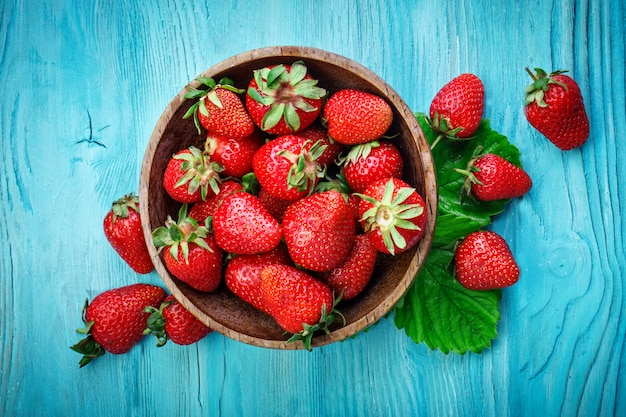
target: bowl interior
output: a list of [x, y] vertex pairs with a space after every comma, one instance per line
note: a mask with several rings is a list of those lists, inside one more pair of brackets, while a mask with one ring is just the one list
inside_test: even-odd
[[[223, 77], [230, 77], [238, 88], [246, 88], [254, 70], [274, 64], [289, 64], [301, 59], [307, 66], [309, 71], [330, 94], [342, 88], [361, 89], [384, 97], [394, 110], [394, 121], [388, 133], [397, 135], [393, 140], [403, 154], [405, 161], [404, 179], [420, 193], [426, 202], [429, 220], [424, 237], [413, 249], [395, 257], [380, 255], [374, 275], [366, 289], [357, 298], [342, 303], [340, 309], [346, 319], [346, 325], [326, 334], [314, 337], [311, 346], [317, 346], [344, 339], [367, 327], [385, 315], [411, 285], [429, 250], [434, 229], [437, 199], [437, 186], [429, 147], [413, 114], [401, 98], [381, 79], [365, 67], [339, 55], [312, 48], [292, 47], [269, 47], [242, 53], [217, 64], [201, 74], [218, 80]], [[167, 163], [174, 153], [191, 145], [201, 146], [205, 136], [199, 135], [191, 119], [182, 118], [194, 101], [183, 98], [188, 88], [196, 88], [200, 85], [193, 80], [170, 103], [159, 120], [150, 139], [143, 162], [139, 194], [144, 233], [158, 273], [172, 294], [199, 319], [215, 330], [231, 338], [254, 345], [284, 349], [298, 349], [303, 347], [301, 342], [286, 344], [288, 337], [273, 319], [233, 295], [223, 284], [213, 293], [199, 292], [169, 274], [152, 243], [151, 231], [162, 225], [170, 214], [174, 219], [181, 205], [168, 197], [162, 185], [162, 179]]]

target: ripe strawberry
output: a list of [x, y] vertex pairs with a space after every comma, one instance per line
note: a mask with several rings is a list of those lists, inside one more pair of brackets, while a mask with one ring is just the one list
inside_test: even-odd
[[145, 335], [151, 334], [155, 336], [157, 340], [157, 347], [164, 346], [169, 339], [176, 344], [181, 345], [189, 345], [198, 342], [213, 331], [198, 319], [181, 304], [177, 301], [173, 295], [169, 295], [159, 307], [150, 306], [145, 309], [145, 312], [150, 314], [147, 320], [147, 326], [144, 331]]
[[111, 245], [124, 261], [136, 272], [140, 274], [146, 274], [151, 272], [154, 268], [143, 233], [139, 211], [139, 199], [132, 193], [115, 201], [112, 205], [112, 207], [105, 217], [103, 222], [104, 234]]
[[179, 202], [184, 203], [192, 203], [205, 200], [219, 191], [220, 173], [223, 169], [219, 164], [212, 162], [207, 154], [194, 146], [192, 146], [176, 153], [169, 161], [164, 174], [163, 181], [163, 186], [170, 197]]
[[351, 89], [345, 89], [335, 92], [328, 100], [323, 111], [323, 121], [327, 126], [330, 137], [341, 144], [350, 145], [365, 143], [378, 139], [385, 134], [391, 125], [393, 118], [392, 109], [384, 99], [378, 96], [364, 91]]
[[291, 204], [287, 209], [283, 218], [283, 235], [290, 255], [295, 264], [303, 268], [315, 271], [327, 271], [336, 267], [343, 263], [351, 250], [354, 239], [356, 226], [352, 212], [342, 194], [336, 191], [326, 191], [308, 196]]
[[375, 267], [378, 251], [369, 238], [365, 234], [360, 234], [355, 237], [353, 246], [345, 262], [336, 268], [323, 274], [322, 280], [328, 284], [332, 291], [336, 294], [341, 294], [341, 300], [348, 300], [357, 296], [364, 289], [371, 279]]
[[465, 73], [454, 78], [440, 89], [432, 100], [430, 108], [430, 126], [441, 134], [430, 147], [433, 147], [444, 136], [452, 140], [471, 138], [478, 128], [484, 111], [484, 87], [482, 82], [475, 74]]
[[427, 221], [427, 214], [424, 201], [417, 191], [404, 181], [397, 178], [389, 178], [376, 181], [368, 186], [363, 194], [358, 194], [362, 199], [359, 205], [359, 212], [363, 228], [376, 248], [381, 252], [393, 255], [401, 253], [411, 248], [422, 238]]
[[237, 192], [227, 196], [215, 212], [213, 219], [213, 226], [215, 241], [220, 248], [227, 252], [238, 254], [255, 254], [269, 251], [275, 248], [280, 242], [282, 238], [282, 232], [280, 224], [266, 209], [256, 196], [245, 192]]
[[240, 255], [236, 256], [229, 261], [225, 271], [225, 282], [228, 288], [236, 295], [244, 301], [264, 312], [268, 312], [262, 301], [260, 286], [260, 277], [262, 269], [266, 265], [276, 263], [286, 265], [291, 265], [292, 263], [285, 246], [280, 245], [271, 251], [252, 255]]
[[521, 168], [496, 154], [485, 154], [471, 160], [466, 170], [455, 169], [458, 172], [468, 176], [464, 187], [467, 192], [471, 192], [478, 200], [485, 201], [491, 201], [519, 197], [527, 193], [532, 188], [532, 181], [529, 175]]
[[253, 170], [260, 185], [270, 194], [281, 199], [294, 201], [312, 193], [319, 178], [323, 178], [326, 171], [325, 167], [321, 166], [317, 160], [322, 154], [326, 148], [322, 141], [312, 143], [299, 135], [283, 135], [264, 144], [253, 156]]
[[485, 290], [508, 287], [516, 283], [519, 278], [520, 271], [508, 245], [504, 239], [494, 232], [481, 230], [469, 234], [456, 249], [455, 258], [455, 270], [457, 278], [464, 287], [475, 290]]
[[127, 352], [142, 339], [148, 316], [143, 310], [149, 306], [158, 306], [166, 297], [165, 291], [161, 287], [145, 284], [134, 284], [127, 286], [108, 290], [101, 293], [94, 298], [90, 304], [87, 299], [83, 311], [83, 320], [86, 327], [77, 331], [82, 334], [86, 334], [86, 337], [70, 348], [73, 350], [84, 355], [79, 363], [81, 368], [92, 360], [103, 355], [107, 351], [114, 354], [122, 354]]
[[260, 188], [257, 196], [263, 205], [278, 222], [282, 223], [284, 213], [288, 207], [291, 203], [291, 201], [282, 199], [275, 197], [268, 192], [265, 188]]
[[254, 133], [244, 138], [237, 139], [218, 134], [208, 133], [205, 143], [205, 151], [210, 157], [211, 161], [218, 163], [223, 167], [222, 176], [229, 176], [241, 178], [246, 174], [252, 171], [252, 158], [254, 154], [264, 143], [264, 138], [257, 129]]
[[288, 340], [288, 344], [300, 339], [309, 351], [313, 334], [320, 329], [329, 334], [329, 327], [335, 320], [337, 315], [344, 317], [335, 308], [336, 304], [331, 291], [327, 285], [317, 280], [305, 272], [293, 266], [277, 264], [265, 265], [261, 272], [260, 286], [263, 303], [281, 328], [290, 333], [295, 334]]
[[527, 67], [527, 71], [533, 80], [532, 84], [527, 87], [524, 111], [526, 117], [530, 124], [561, 150], [569, 150], [583, 145], [588, 138], [590, 131], [589, 121], [585, 109], [582, 95], [579, 87], [575, 80], [563, 73], [568, 71], [555, 71], [548, 75], [545, 71], [539, 68], [535, 68], [536, 73], [534, 75]]
[[212, 217], [214, 214], [217, 207], [221, 204], [225, 197], [234, 192], [244, 191], [244, 186], [240, 182], [230, 179], [232, 180], [227, 180], [219, 184], [219, 192], [213, 196], [206, 199], [208, 200], [198, 202], [192, 205], [189, 211], [189, 216], [195, 219], [200, 224], [204, 223], [207, 217]]
[[397, 147], [389, 142], [382, 142], [374, 141], [365, 144], [354, 146], [348, 154], [343, 162], [343, 174], [347, 183], [354, 192], [362, 193], [370, 183], [380, 179], [392, 177], [401, 178], [404, 164], [402, 156]]
[[196, 220], [187, 215], [187, 205], [180, 207], [177, 223], [169, 215], [164, 226], [158, 228], [153, 231], [153, 241], [159, 252], [163, 251], [163, 259], [167, 268], [172, 275], [185, 282], [194, 289], [205, 292], [210, 292], [216, 289], [220, 284], [222, 275], [222, 263], [223, 255], [221, 249], [217, 246], [213, 237], [206, 226], [198, 224]]
[[318, 86], [318, 82], [308, 72], [307, 68], [303, 62], [298, 61], [290, 65], [276, 65], [254, 71], [254, 77], [249, 84], [246, 97], [246, 107], [255, 124], [268, 134], [283, 135], [301, 131], [313, 123], [317, 118], [321, 110], [326, 90]]
[[326, 129], [317, 124], [315, 124], [297, 133], [298, 136], [303, 137], [308, 140], [313, 144], [317, 143], [318, 141], [322, 141], [322, 144], [327, 146], [317, 159], [317, 162], [322, 166], [328, 166], [334, 162], [339, 156], [344, 147], [344, 146], [334, 141], [329, 137]]
[[238, 94], [245, 92], [233, 86], [231, 80], [224, 78], [217, 85], [211, 77], [200, 77], [196, 80], [205, 85], [208, 89], [195, 89], [190, 91], [185, 95], [185, 99], [198, 99], [182, 118], [187, 119], [193, 115], [195, 124], [200, 135], [202, 125], [208, 132], [233, 138], [243, 138], [252, 134], [254, 130], [254, 124]]

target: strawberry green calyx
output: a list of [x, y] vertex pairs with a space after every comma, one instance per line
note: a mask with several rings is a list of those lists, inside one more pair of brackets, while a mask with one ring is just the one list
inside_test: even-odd
[[210, 156], [196, 147], [192, 146], [188, 148], [189, 153], [181, 153], [173, 157], [184, 162], [181, 165], [181, 170], [185, 173], [174, 186], [179, 187], [189, 183], [189, 194], [192, 194], [200, 188], [202, 200], [205, 201], [207, 197], [209, 186], [215, 195], [219, 193], [219, 173], [225, 169], [218, 162], [210, 161]]
[[129, 215], [129, 209], [134, 210], [139, 214], [139, 201], [138, 197], [131, 193], [115, 201], [112, 206], [113, 218], [114, 222], [118, 218], [127, 218]]
[[360, 193], [355, 194], [374, 206], [363, 213], [361, 220], [364, 224], [364, 228], [366, 232], [373, 231], [379, 229], [385, 246], [391, 255], [395, 255], [395, 248], [404, 249], [407, 245], [406, 240], [397, 229], [414, 230], [420, 230], [420, 227], [413, 223], [411, 220], [416, 218], [423, 213], [424, 207], [418, 204], [406, 204], [406, 200], [415, 192], [415, 189], [408, 187], [399, 188], [394, 198], [394, 184], [392, 178], [386, 185], [383, 194], [383, 198], [380, 200]]
[[209, 234], [211, 218], [207, 218], [204, 225], [199, 224], [197, 221], [188, 215], [188, 207], [186, 204], [181, 206], [178, 215], [178, 222], [174, 221], [169, 215], [164, 225], [155, 229], [152, 234], [154, 244], [159, 252], [169, 247], [170, 253], [174, 259], [178, 260], [179, 247], [181, 249], [186, 263], [189, 263], [188, 257], [189, 253], [189, 243], [193, 243], [212, 253], [213, 251], [204, 240]]
[[431, 150], [434, 149], [441, 139], [445, 138], [452, 141], [469, 140], [473, 137], [460, 138], [456, 135], [463, 130], [463, 127], [452, 128], [449, 124], [447, 119], [443, 117], [436, 111], [434, 117], [428, 119], [429, 124], [431, 128], [440, 133], [431, 145]]
[[292, 131], [298, 131], [300, 127], [300, 118], [298, 111], [308, 113], [320, 110], [303, 99], [319, 100], [327, 94], [326, 90], [317, 86], [318, 80], [307, 77], [307, 68], [302, 61], [297, 61], [291, 65], [289, 70], [282, 64], [269, 68], [265, 68], [254, 71], [254, 79], [258, 88], [248, 88], [248, 95], [255, 101], [270, 108], [263, 118], [261, 126], [263, 130], [271, 129], [283, 120]]
[[302, 341], [303, 345], [308, 351], [312, 350], [310, 346], [313, 335], [318, 331], [322, 331], [326, 334], [330, 334], [330, 327], [340, 318], [345, 326], [346, 320], [343, 314], [335, 308], [341, 299], [341, 294], [338, 297], [333, 299], [333, 304], [329, 313], [325, 304], [322, 305], [322, 310], [319, 322], [313, 325], [303, 323], [303, 329], [301, 332], [293, 334], [287, 341], [287, 343], [292, 343], [298, 341]]
[[309, 190], [309, 194], [313, 192], [319, 178], [324, 178], [326, 175], [326, 166], [321, 166], [317, 161], [326, 149], [327, 145], [321, 140], [317, 141], [307, 150], [310, 140], [304, 142], [301, 150], [298, 154], [285, 150], [278, 152], [278, 155], [288, 159], [292, 164], [289, 170], [287, 180], [288, 184], [288, 188], [296, 188], [300, 191]]
[[201, 125], [198, 118], [198, 111], [208, 118], [209, 114], [206, 104], [205, 99], [207, 99], [216, 106], [221, 109], [223, 107], [221, 101], [217, 95], [216, 90], [220, 88], [231, 91], [237, 94], [241, 94], [245, 92], [245, 90], [236, 88], [233, 82], [230, 78], [225, 77], [221, 79], [216, 83], [214, 79], [210, 77], [199, 77], [195, 79], [207, 88], [195, 89], [190, 89], [184, 96], [185, 99], [197, 99], [197, 102], [192, 105], [182, 118], [186, 119], [193, 116], [194, 123], [198, 131], [198, 134], [201, 134]]
[[528, 86], [525, 91], [526, 93], [524, 105], [528, 105], [534, 102], [540, 107], [548, 107], [544, 100], [544, 95], [551, 84], [556, 84], [567, 90], [568, 88], [564, 83], [556, 80], [552, 77], [568, 72], [565, 70], [558, 70], [548, 74], [542, 68], [535, 68], [535, 74], [526, 67], [526, 71], [533, 80], [533, 83]]
[[149, 313], [150, 315], [147, 320], [147, 327], [142, 334], [147, 335], [153, 334], [157, 340], [156, 347], [161, 347], [165, 345], [169, 339], [165, 329], [165, 324], [166, 320], [163, 314], [164, 309], [173, 303], [171, 300], [162, 303], [158, 309], [152, 306], [148, 306], [144, 311], [145, 313]]
[[348, 162], [353, 163], [357, 163], [360, 159], [364, 159], [368, 157], [373, 149], [380, 147], [380, 143], [377, 141], [372, 141], [367, 143], [355, 145], [351, 147], [350, 151], [348, 153], [345, 157], [341, 156], [338, 159], [338, 164], [343, 165]]
[[79, 363], [81, 368], [89, 363], [93, 360], [105, 354], [106, 350], [97, 342], [95, 340], [91, 334], [91, 328], [95, 322], [87, 320], [85, 315], [90, 301], [86, 298], [82, 313], [82, 319], [85, 325], [85, 327], [81, 329], [77, 329], [76, 332], [87, 336], [69, 348], [83, 355]]

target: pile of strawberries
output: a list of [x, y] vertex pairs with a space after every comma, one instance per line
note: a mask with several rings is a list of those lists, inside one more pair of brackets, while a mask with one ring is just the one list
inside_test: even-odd
[[[308, 72], [303, 61], [255, 70], [246, 91], [236, 88], [229, 79], [198, 78], [206, 88], [192, 90], [184, 97], [195, 101], [184, 118], [192, 118], [201, 138], [195, 146], [180, 150], [169, 160], [162, 183], [170, 198], [183, 204], [175, 221], [170, 215], [163, 226], [153, 230], [153, 241], [171, 274], [199, 291], [211, 292], [223, 283], [239, 298], [273, 317], [283, 329], [309, 348], [313, 334], [324, 331], [343, 317], [338, 309], [342, 301], [357, 297], [372, 277], [378, 256], [392, 256], [410, 249], [421, 239], [427, 219], [423, 198], [402, 179], [404, 160], [388, 131], [394, 114], [384, 99], [364, 91], [345, 89], [329, 95]], [[81, 366], [106, 352], [125, 353], [146, 334], [156, 335], [158, 347], [171, 340], [179, 344], [192, 344], [212, 332], [159, 287], [142, 283], [103, 292], [82, 310], [86, 337], [71, 348], [83, 354]], [[527, 91], [525, 113], [530, 123], [563, 151], [583, 145], [590, 131], [579, 87], [560, 70], [549, 75], [538, 68]], [[505, 240], [493, 231], [479, 230], [464, 237], [455, 247], [454, 274], [461, 284], [472, 291], [508, 287], [518, 281], [520, 270]], [[430, 145], [433, 149], [440, 140], [455, 141], [471, 140], [480, 124], [484, 107], [484, 86], [474, 74], [462, 74], [445, 85], [431, 102], [428, 123], [439, 135]], [[504, 200], [525, 195], [533, 185], [528, 173], [499, 155], [476, 153], [467, 167], [454, 169], [467, 177], [463, 193], [480, 201]], [[131, 194], [116, 201], [104, 221], [104, 233], [115, 250], [137, 273], [146, 274], [154, 269], [142, 232], [137, 197]]]
[[246, 90], [237, 89], [229, 79], [199, 78], [206, 88], [191, 90], [185, 98], [196, 100], [184, 117], [193, 119], [201, 136], [198, 145], [179, 150], [168, 163], [163, 178], [164, 189], [172, 199], [183, 204], [175, 220], [170, 216], [164, 225], [153, 231], [154, 244], [163, 254], [164, 263], [171, 274], [199, 291], [212, 292], [224, 282], [235, 295], [273, 317], [282, 328], [309, 347], [312, 335], [318, 330], [328, 331], [330, 325], [342, 316], [336, 308], [341, 301], [354, 298], [364, 289], [372, 276], [379, 253], [393, 256], [414, 247], [423, 235], [427, 219], [424, 201], [417, 191], [402, 179], [404, 161], [391, 136], [386, 136], [393, 120], [393, 110], [383, 98], [361, 90], [343, 89], [330, 95], [308, 71], [304, 63], [300, 61], [258, 69], [253, 72]]

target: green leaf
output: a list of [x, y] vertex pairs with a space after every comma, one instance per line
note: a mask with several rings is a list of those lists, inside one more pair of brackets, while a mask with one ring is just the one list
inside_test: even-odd
[[[437, 221], [431, 250], [413, 285], [394, 307], [394, 320], [397, 327], [404, 330], [409, 337], [417, 343], [424, 343], [433, 350], [438, 349], [446, 354], [452, 351], [462, 354], [469, 351], [478, 353], [491, 345], [491, 340], [497, 336], [497, 323], [500, 318], [498, 306], [501, 295], [501, 290], [483, 291], [469, 290], [462, 286], [453, 275], [453, 261], [455, 245], [468, 234], [488, 226], [493, 218], [504, 210], [508, 200], [482, 202], [463, 192], [463, 187], [466, 177], [454, 169], [465, 170], [472, 158], [485, 153], [496, 153], [516, 165], [521, 166], [519, 150], [503, 135], [491, 129], [489, 120], [483, 119], [473, 138], [468, 140], [454, 140], [442, 139], [432, 151], [436, 171], [439, 193]], [[425, 114], [416, 113], [417, 119], [429, 143], [435, 142], [440, 135], [430, 127]]]
[[394, 320], [397, 327], [405, 330], [406, 334], [417, 343], [424, 343], [433, 350], [438, 349], [446, 354], [453, 351], [462, 355], [468, 351], [479, 353], [490, 346], [491, 342], [497, 335], [496, 325], [500, 317], [498, 305], [501, 295], [501, 290], [476, 291], [465, 289], [448, 271], [453, 258], [453, 252], [440, 249], [432, 249], [416, 280], [403, 299], [394, 309]]

